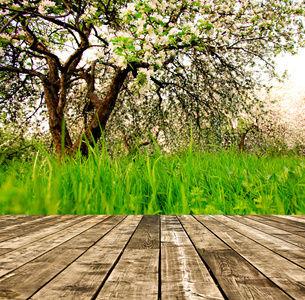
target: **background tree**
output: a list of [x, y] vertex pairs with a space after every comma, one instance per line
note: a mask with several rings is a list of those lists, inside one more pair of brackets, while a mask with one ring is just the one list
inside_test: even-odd
[[[132, 126], [133, 131], [147, 129], [161, 131], [167, 141], [173, 142], [174, 129], [182, 132], [194, 124], [199, 140], [202, 126], [217, 127], [243, 111], [248, 111], [257, 100], [253, 92], [260, 84], [260, 75], [263, 71], [275, 77], [273, 57], [282, 51], [294, 53], [299, 45], [303, 45], [303, 27], [304, 5], [294, 1], [221, 1], [163, 1], [155, 0], [134, 2], [113, 0], [103, 1], [7, 1], [1, 2], [0, 30], [1, 54], [0, 64], [1, 90], [1, 111], [5, 113], [5, 118], [13, 120], [16, 111], [29, 112], [27, 107], [46, 108], [50, 131], [57, 153], [64, 151], [71, 153], [79, 148], [85, 155], [88, 149], [84, 139], [88, 140], [91, 145], [100, 138], [103, 129], [111, 132], [111, 126], [106, 129], [106, 124], [116, 124], [115, 129]], [[84, 121], [84, 129], [71, 132], [69, 120], [79, 114], [80, 107]], [[79, 126], [79, 120], [74, 120], [74, 125]]]

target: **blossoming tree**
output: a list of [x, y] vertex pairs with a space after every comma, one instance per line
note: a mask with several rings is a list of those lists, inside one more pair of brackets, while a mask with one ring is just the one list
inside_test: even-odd
[[[282, 51], [295, 52], [298, 45], [302, 45], [304, 36], [303, 25], [304, 5], [292, 0], [263, 0], [259, 1], [215, 0], [150, 0], [134, 1], [108, 0], [18, 1], [0, 0], [0, 43], [1, 109], [12, 114], [12, 107], [25, 109], [31, 100], [35, 103], [41, 95], [47, 108], [50, 131], [58, 153], [64, 150], [68, 153], [80, 148], [85, 155], [87, 151], [86, 139], [92, 144], [99, 139], [112, 113], [118, 107], [126, 111], [126, 106], [141, 105], [152, 108], [151, 117], [160, 115], [165, 119], [180, 123], [182, 118], [175, 118], [179, 107], [186, 117], [192, 117], [199, 127], [203, 120], [217, 119], [219, 115], [234, 114], [243, 109], [248, 109], [253, 100], [251, 91], [258, 85], [262, 70], [275, 77], [272, 58]], [[86, 89], [86, 101], [84, 111], [93, 111], [92, 118], [81, 135], [73, 140], [66, 122], [76, 91], [81, 88]]]

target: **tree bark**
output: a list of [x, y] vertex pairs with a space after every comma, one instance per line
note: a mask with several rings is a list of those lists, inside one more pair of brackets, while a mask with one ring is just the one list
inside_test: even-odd
[[[63, 149], [72, 148], [72, 142], [64, 120], [63, 114], [58, 114], [57, 108], [59, 99], [58, 98], [58, 94], [55, 86], [50, 83], [44, 82], [44, 93], [48, 111], [49, 115], [49, 123], [50, 131], [55, 145], [56, 153], [61, 154]], [[64, 137], [63, 135], [64, 132]]]
[[245, 147], [245, 138], [249, 131], [253, 130], [254, 129], [258, 130], [258, 126], [254, 124], [252, 125], [248, 128], [246, 130], [243, 134], [242, 132], [241, 138], [239, 144], [239, 151], [242, 152], [244, 151]]
[[239, 151], [242, 152], [244, 151], [244, 148], [245, 138], [248, 132], [248, 129], [246, 132], [242, 133], [239, 144]]
[[120, 68], [117, 69], [108, 91], [107, 95], [103, 101], [97, 101], [98, 97], [90, 87], [87, 95], [90, 100], [97, 106], [97, 110], [90, 124], [83, 135], [74, 143], [71, 150], [68, 150], [68, 153], [71, 154], [76, 151], [80, 148], [81, 153], [85, 156], [89, 155], [88, 154], [88, 146], [86, 140], [88, 141], [89, 145], [93, 146], [95, 141], [97, 141], [101, 136], [102, 132], [105, 128], [107, 122], [115, 106], [118, 95], [123, 84], [128, 74], [132, 70], [129, 66], [123, 70]]

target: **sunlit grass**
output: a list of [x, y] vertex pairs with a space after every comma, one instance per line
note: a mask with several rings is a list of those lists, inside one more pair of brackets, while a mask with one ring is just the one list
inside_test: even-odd
[[158, 151], [152, 155], [140, 153], [132, 157], [111, 158], [104, 149], [98, 153], [91, 150], [88, 158], [84, 159], [77, 155], [75, 159], [68, 159], [61, 163], [46, 153], [37, 153], [31, 163], [20, 161], [9, 162], [0, 166], [0, 214], [7, 214], [305, 214], [305, 166], [304, 159], [300, 157], [268, 157], [237, 153], [233, 151], [203, 152], [195, 150], [191, 147], [183, 153], [165, 154]]

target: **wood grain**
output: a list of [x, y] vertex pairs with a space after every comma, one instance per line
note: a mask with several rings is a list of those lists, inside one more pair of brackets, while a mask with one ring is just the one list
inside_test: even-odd
[[124, 216], [113, 216], [103, 221], [97, 223], [81, 233], [40, 256], [34, 259], [10, 273], [0, 279], [0, 293], [9, 291], [18, 294], [14, 299], [25, 299], [30, 297], [40, 289], [48, 282], [55, 277], [74, 261], [90, 248], [110, 230], [126, 217]]
[[71, 300], [78, 299], [90, 299], [95, 295], [113, 266], [114, 266], [118, 258], [143, 216], [129, 216], [108, 233], [85, 253], [76, 260], [30, 299], [42, 299], [46, 300], [61, 299]]
[[0, 300], [11, 299], [32, 299], [36, 300], [79, 299], [130, 299], [134, 300], [151, 299], [157, 300], [186, 299], [218, 299], [241, 300], [255, 299], [268, 300], [305, 299], [305, 237], [303, 236], [305, 221], [305, 216], [89, 216], [7, 216], [0, 216]]
[[297, 227], [286, 224], [284, 225], [274, 220], [272, 216], [264, 216], [264, 217], [256, 215], [247, 216], [247, 217], [257, 221], [282, 230], [304, 237], [305, 237], [305, 230]]
[[52, 226], [52, 222], [54, 219], [56, 220], [61, 218], [61, 216], [28, 216], [33, 218], [24, 218], [24, 222], [22, 222], [18, 224], [9, 226], [1, 230], [0, 237], [0, 242], [1, 242], [20, 236], [40, 230], [49, 226]]
[[[215, 235], [206, 227], [197, 222], [192, 216], [181, 216], [179, 219], [189, 235], [201, 257], [205, 262], [221, 287], [226, 296], [230, 299], [291, 299], [284, 293], [267, 278], [264, 276], [247, 261]], [[204, 221], [208, 220], [209, 216], [200, 216], [200, 221]], [[221, 247], [209, 246], [217, 244]], [[205, 236], [207, 236], [207, 242], [205, 242]], [[197, 224], [196, 228], [193, 224]]]
[[88, 216], [73, 216], [69, 215], [67, 216], [63, 216], [59, 219], [54, 220], [47, 225], [50, 227], [44, 227], [37, 231], [29, 232], [27, 234], [10, 239], [6, 241], [0, 243], [0, 255], [1, 255], [14, 250], [18, 248], [39, 240], [73, 225], [89, 218]]
[[[210, 217], [197, 216], [197, 219], [214, 233], [240, 255], [250, 263], [266, 277], [268, 278], [293, 298], [300, 299], [305, 295], [305, 270], [288, 260], [269, 250], [252, 240]], [[268, 263], [272, 260], [272, 264]]]
[[263, 232], [241, 223], [224, 216], [213, 216], [213, 218], [222, 223], [241, 234], [249, 238], [270, 250], [288, 259], [302, 267], [305, 268], [305, 260], [304, 249], [301, 248], [295, 245]]
[[159, 249], [160, 239], [160, 216], [144, 216], [134, 234], [129, 242], [120, 259], [107, 280], [101, 289], [96, 299], [98, 300], [111, 299], [158, 299], [159, 261], [160, 247]]
[[270, 216], [262, 216], [260, 217], [266, 218], [273, 221], [277, 222], [281, 226], [285, 225], [284, 227], [285, 229], [286, 225], [290, 226], [295, 227], [296, 230], [303, 231], [305, 230], [305, 223], [304, 223], [297, 221], [289, 219], [282, 218], [277, 216], [272, 215]]
[[127, 245], [127, 249], [159, 249], [160, 233], [160, 217], [156, 215], [147, 215], [142, 218], [142, 219], [136, 231], [131, 240]]
[[247, 216], [241, 216], [235, 215], [237, 216], [227, 216], [244, 224], [259, 230], [268, 234], [279, 238], [293, 244], [305, 249], [305, 238], [301, 236], [291, 233], [279, 228], [274, 227], [252, 219]]
[[300, 222], [304, 224], [305, 222], [305, 217], [298, 215], [277, 215], [277, 217], [288, 219], [289, 219]]
[[61, 232], [56, 233], [36, 242], [30, 244], [23, 247], [18, 248], [5, 254], [0, 256], [0, 276], [3, 276], [13, 271], [23, 265], [31, 261], [47, 252], [71, 239], [85, 231], [91, 227], [102, 221], [106, 217], [92, 217], [88, 216], [88, 218], [82, 222], [74, 225]]
[[161, 216], [161, 299], [169, 300], [174, 299], [225, 299], [222, 295], [194, 247], [190, 241], [187, 235], [176, 216]]

